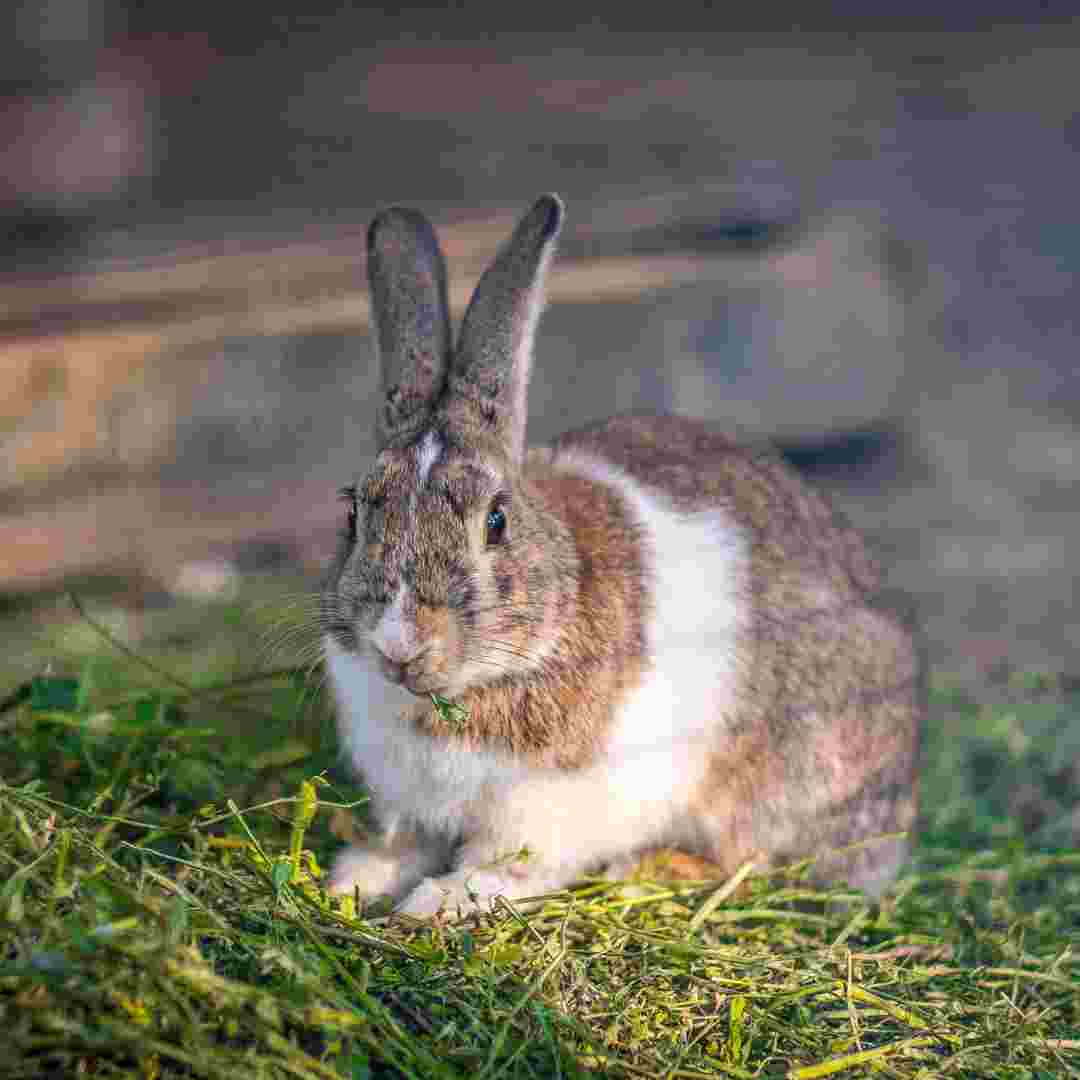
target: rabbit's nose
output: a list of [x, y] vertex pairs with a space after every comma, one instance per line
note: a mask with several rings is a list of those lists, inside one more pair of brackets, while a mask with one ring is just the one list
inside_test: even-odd
[[399, 642], [395, 648], [387, 648], [385, 644], [373, 643], [381, 671], [387, 679], [398, 684], [405, 683], [411, 676], [415, 670], [415, 661], [419, 660], [428, 650], [427, 645], [402, 648]]
[[381, 673], [389, 682], [402, 686], [415, 694], [421, 694], [431, 689], [432, 678], [424, 666], [427, 650], [423, 650], [409, 661], [400, 663], [388, 658], [384, 654], [378, 653], [378, 662]]

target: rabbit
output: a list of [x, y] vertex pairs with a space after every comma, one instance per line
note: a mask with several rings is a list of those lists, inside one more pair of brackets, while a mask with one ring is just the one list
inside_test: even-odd
[[478, 283], [454, 342], [449, 315], [445, 263], [431, 224], [416, 210], [394, 207], [377, 214], [368, 231], [368, 272], [380, 386], [376, 418], [377, 456], [367, 476], [343, 490], [347, 524], [320, 598], [324, 654], [345, 750], [370, 789], [380, 836], [339, 855], [328, 881], [330, 892], [390, 897], [399, 912], [421, 918], [551, 893], [596, 870], [660, 847], [706, 858], [723, 875], [754, 859], [764, 869], [815, 856], [815, 876], [880, 894], [902, 865], [915, 812], [923, 669], [910, 630], [878, 599], [879, 573], [858, 535], [769, 450], [742, 445], [698, 419], [626, 414], [562, 436], [549, 446], [526, 451], [527, 390], [546, 273], [565, 212], [559, 197], [546, 194], [527, 212]]

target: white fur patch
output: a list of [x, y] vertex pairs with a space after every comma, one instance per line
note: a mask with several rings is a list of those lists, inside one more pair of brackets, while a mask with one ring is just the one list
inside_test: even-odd
[[416, 697], [403, 688], [387, 682], [369, 657], [346, 652], [328, 636], [325, 641], [327, 667], [336, 693], [339, 734], [353, 764], [372, 791], [383, 828], [394, 829], [400, 820], [412, 821], [429, 830], [452, 837], [459, 836], [466, 821], [476, 820], [477, 807], [498, 801], [498, 795], [521, 775], [523, 768], [509, 758], [482, 750], [466, 750], [413, 732], [405, 712], [419, 704]]
[[427, 482], [432, 467], [443, 453], [445, 448], [440, 437], [433, 431], [429, 431], [424, 437], [417, 450], [417, 492], [422, 491]]
[[[748, 571], [747, 542], [735, 525], [721, 510], [681, 514], [609, 462], [569, 453], [554, 464], [615, 488], [629, 503], [640, 526], [645, 548], [646, 576], [651, 579], [654, 611], [646, 632], [648, 667], [641, 687], [621, 709], [594, 784], [594, 806], [588, 807], [582, 791], [575, 800], [577, 821], [592, 823], [592, 833], [609, 831], [607, 823], [623, 823], [624, 833], [635, 828], [640, 844], [672, 840], [671, 831], [698, 786], [710, 756], [735, 709], [737, 684], [736, 643], [745, 603], [739, 599]], [[609, 845], [596, 835], [599, 847]]]

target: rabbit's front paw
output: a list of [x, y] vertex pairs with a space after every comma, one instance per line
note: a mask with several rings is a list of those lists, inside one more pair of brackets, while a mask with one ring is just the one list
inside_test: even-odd
[[455, 899], [453, 894], [459, 891], [450, 886], [443, 884], [444, 878], [425, 878], [412, 890], [402, 903], [395, 908], [395, 912], [419, 919], [430, 919], [442, 911], [453, 912], [468, 898], [459, 893]]
[[491, 911], [496, 897], [501, 896], [512, 901], [527, 897], [534, 897], [561, 887], [562, 881], [553, 876], [535, 872], [526, 875], [521, 873], [520, 867], [478, 869], [474, 867], [457, 871], [440, 877], [424, 878], [394, 911], [420, 919], [428, 919], [441, 912], [450, 914], [465, 913], [476, 909]]
[[478, 908], [489, 912], [496, 895], [513, 896], [514, 892], [506, 875], [497, 872], [481, 871], [460, 871], [434, 878], [424, 878], [394, 911], [420, 919], [430, 918], [441, 912], [451, 914], [464, 913]]
[[396, 899], [415, 887], [437, 863], [437, 854], [418, 847], [378, 848], [357, 845], [349, 848], [337, 857], [327, 885], [327, 891], [334, 894], [350, 894], [357, 892], [363, 897], [387, 896]]

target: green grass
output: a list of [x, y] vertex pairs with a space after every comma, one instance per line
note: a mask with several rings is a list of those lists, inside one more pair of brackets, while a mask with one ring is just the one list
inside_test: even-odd
[[[250, 599], [180, 604], [147, 613], [136, 657], [126, 653], [61, 597], [54, 606], [8, 601], [0, 613], [0, 987], [0, 1075], [15, 1077], [561, 1077], [1080, 1076], [1080, 696], [1048, 677], [1016, 677], [975, 697], [938, 678], [926, 743], [920, 830], [912, 868], [882, 902], [870, 904], [853, 892], [813, 893], [794, 872], [741, 883], [585, 882], [526, 915], [510, 907], [457, 924], [420, 925], [356, 912], [322, 894], [317, 876], [362, 808], [363, 790], [327, 772], [336, 760], [331, 724], [312, 672], [258, 673], [282, 662], [259, 645], [282, 611], [281, 590], [264, 584]], [[283, 635], [288, 656], [310, 659], [302, 606]], [[101, 598], [84, 606], [105, 631], [122, 638], [122, 617]]]

